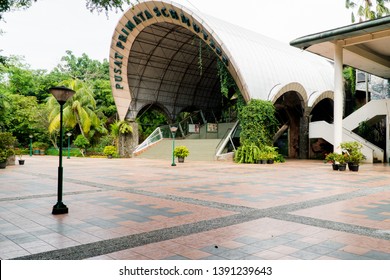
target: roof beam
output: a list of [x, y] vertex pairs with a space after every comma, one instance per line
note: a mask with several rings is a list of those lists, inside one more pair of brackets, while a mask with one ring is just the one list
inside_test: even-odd
[[344, 39], [344, 46], [350, 46], [378, 40], [385, 38], [390, 37], [390, 30], [386, 30], [384, 31], [370, 33], [360, 36], [348, 38]]
[[374, 52], [369, 51], [357, 46], [350, 46], [345, 49], [359, 56], [372, 61], [380, 65], [390, 68], [390, 62], [389, 60], [378, 55], [373, 53]]

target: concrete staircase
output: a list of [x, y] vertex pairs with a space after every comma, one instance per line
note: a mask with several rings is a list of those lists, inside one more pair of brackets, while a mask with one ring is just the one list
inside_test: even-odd
[[358, 127], [360, 122], [364, 121], [368, 121], [369, 124], [373, 124], [385, 116], [390, 116], [390, 100], [372, 100], [348, 116], [343, 120], [343, 127], [346, 129], [351, 131]]
[[[376, 122], [383, 117], [387, 117], [387, 122], [390, 115], [390, 100], [372, 100], [344, 119], [343, 120], [343, 130], [342, 141], [355, 141], [360, 142], [363, 146], [362, 152], [366, 157], [366, 161], [371, 163], [379, 161], [384, 162], [385, 151], [352, 132], [356, 128], [358, 127], [360, 122], [365, 121], [372, 124]], [[309, 123], [309, 138], [322, 138], [333, 145], [333, 134], [334, 136], [333, 124], [330, 124], [324, 121], [318, 121]], [[389, 155], [390, 151], [389, 139], [390, 137], [388, 129], [386, 137], [387, 141], [386, 148], [386, 154]]]
[[[175, 146], [179, 146], [184, 145], [189, 149], [190, 154], [184, 161], [211, 161], [215, 160], [215, 156], [216, 148], [219, 143], [222, 139], [187, 139], [183, 140], [179, 139], [175, 139]], [[151, 146], [136, 157], [140, 158], [159, 159], [165, 159], [168, 161], [172, 161], [172, 139], [164, 139]]]
[[[363, 145], [362, 152], [366, 157], [365, 162], [372, 163], [377, 161], [384, 162], [384, 151], [380, 148], [369, 142], [363, 138], [356, 134], [344, 128], [343, 129], [343, 133], [342, 138], [343, 142], [357, 141]], [[309, 138], [322, 138], [333, 145], [334, 137], [334, 131], [333, 124], [330, 124], [324, 121], [319, 121], [315, 122], [311, 122], [309, 125]]]

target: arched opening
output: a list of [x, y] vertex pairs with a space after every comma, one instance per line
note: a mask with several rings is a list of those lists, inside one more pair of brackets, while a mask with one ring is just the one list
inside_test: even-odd
[[156, 103], [161, 104], [170, 111], [172, 120], [176, 119], [177, 115], [185, 109], [196, 108], [205, 112], [205, 117], [208, 118], [212, 116], [211, 112], [221, 112], [221, 104], [220, 81], [218, 77], [217, 62], [220, 58], [215, 53], [200, 37], [184, 27], [170, 23], [163, 22], [153, 24], [143, 29], [132, 45], [128, 62], [128, 80], [133, 104], [141, 104]]
[[[334, 106], [332, 98], [324, 98], [315, 105], [311, 111], [311, 121], [314, 122], [321, 121], [325, 121], [329, 123], [333, 123], [333, 106]], [[321, 138], [310, 139], [310, 150], [309, 152], [310, 158], [317, 159], [324, 159], [325, 154], [329, 153], [333, 151], [333, 145]]]
[[143, 141], [158, 127], [163, 125], [167, 125], [170, 121], [169, 120], [169, 114], [162, 107], [157, 104], [150, 104], [143, 107], [139, 112], [137, 116], [136, 120], [138, 124], [138, 135], [139, 139], [138, 140], [140, 144]]
[[299, 93], [294, 91], [290, 91], [285, 93], [284, 93], [278, 98], [274, 104], [277, 112], [277, 117], [281, 127], [285, 127], [284, 131], [276, 141], [276, 146], [278, 146], [280, 153], [287, 157], [292, 158], [299, 158], [300, 123], [304, 113], [303, 101]]
[[333, 123], [333, 100], [329, 98], [324, 98], [326, 99], [323, 99], [315, 105], [311, 112], [311, 121], [325, 121], [329, 123]]

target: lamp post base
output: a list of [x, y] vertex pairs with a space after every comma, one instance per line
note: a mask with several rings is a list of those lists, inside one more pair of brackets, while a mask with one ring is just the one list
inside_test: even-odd
[[53, 206], [52, 214], [55, 215], [63, 214], [67, 214], [68, 213], [68, 209], [66, 205], [61, 202], [57, 202], [57, 204]]

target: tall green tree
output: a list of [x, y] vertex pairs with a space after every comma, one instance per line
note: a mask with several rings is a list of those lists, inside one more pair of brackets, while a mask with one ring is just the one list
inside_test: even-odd
[[51, 73], [51, 74], [55, 73], [60, 74], [68, 79], [76, 79], [87, 82], [91, 85], [96, 103], [96, 106], [104, 116], [101, 115], [101, 118], [107, 118], [105, 119], [113, 118], [116, 114], [116, 108], [112, 94], [109, 73], [109, 63], [105, 58], [102, 62], [89, 58], [88, 55], [84, 54], [80, 57], [76, 57], [72, 52], [68, 50], [65, 56], [62, 57], [61, 62]]
[[346, 0], [345, 4], [347, 9], [352, 9], [351, 20], [353, 24], [356, 20], [357, 17], [360, 22], [373, 19], [380, 18], [387, 15], [390, 15], [390, 11], [389, 7], [390, 0], [376, 0], [375, 3], [371, 0]]
[[[122, 10], [123, 5], [129, 4], [132, 5], [139, 2], [138, 0], [86, 0], [86, 6], [91, 12], [95, 11], [100, 12], [105, 11], [107, 12], [113, 10]], [[25, 9], [31, 7], [32, 4], [38, 0], [0, 0], [0, 21], [4, 17], [4, 13], [19, 9]]]
[[39, 104], [46, 102], [46, 98], [49, 96], [48, 89], [51, 85], [56, 84], [63, 80], [65, 76], [60, 73], [50, 73], [48, 74], [46, 70], [32, 70], [29, 65], [25, 63], [23, 57], [11, 56], [8, 60], [7, 64], [3, 65], [0, 64], [0, 83], [2, 86], [1, 90], [10, 94], [16, 94], [26, 96], [35, 96]]
[[52, 71], [62, 73], [63, 75], [67, 75], [69, 79], [78, 79], [83, 81], [102, 80], [109, 80], [109, 62], [105, 58], [103, 62], [96, 60], [91, 59], [87, 54], [83, 53], [81, 57], [76, 57], [71, 50], [67, 50], [66, 55], [61, 58], [61, 63]]
[[[96, 102], [94, 98], [92, 88], [89, 83], [77, 79], [65, 81], [61, 84], [77, 92], [70, 98], [68, 100], [64, 106], [63, 115], [64, 126], [69, 129], [73, 129], [77, 126], [81, 133], [85, 138], [89, 138], [89, 133], [93, 127], [94, 128], [101, 131], [101, 123], [96, 113]], [[56, 132], [59, 128], [60, 122], [60, 108], [56, 99], [52, 95], [48, 100], [47, 104], [50, 111], [49, 117], [50, 123], [49, 128], [49, 132], [52, 133]]]

